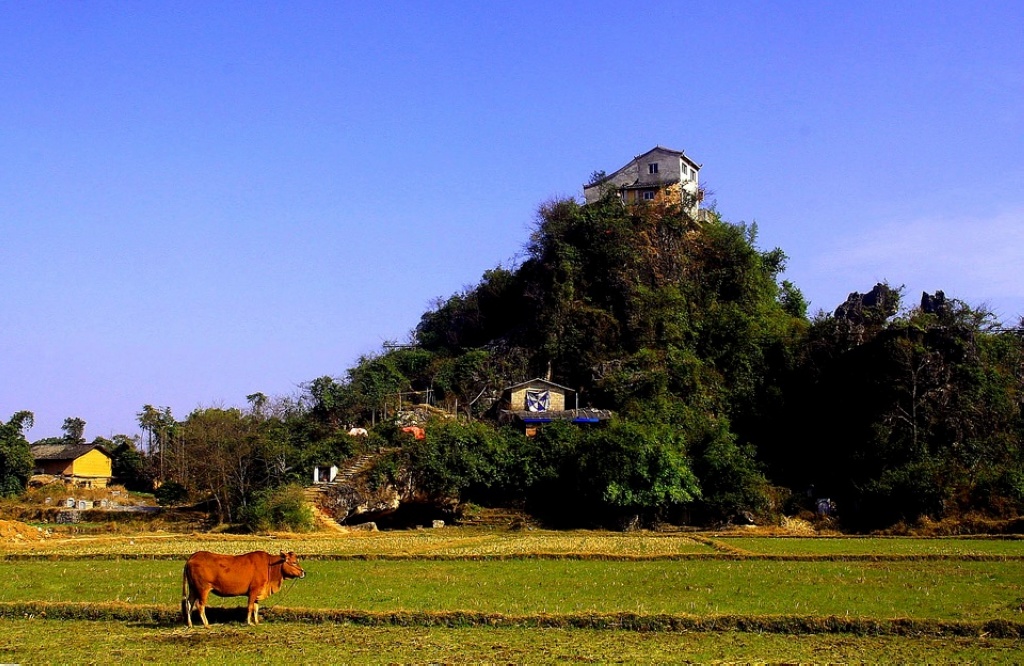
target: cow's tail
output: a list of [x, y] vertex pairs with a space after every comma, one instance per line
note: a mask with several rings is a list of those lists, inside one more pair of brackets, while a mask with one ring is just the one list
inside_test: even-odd
[[183, 570], [183, 586], [181, 606], [182, 619], [191, 627], [191, 605], [189, 601], [190, 597], [190, 589], [188, 575], [188, 568], [187, 565]]

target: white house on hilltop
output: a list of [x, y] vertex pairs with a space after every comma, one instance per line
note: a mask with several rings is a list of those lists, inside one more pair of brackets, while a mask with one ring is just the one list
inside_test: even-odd
[[616, 171], [584, 186], [584, 197], [587, 204], [598, 201], [610, 189], [617, 191], [624, 204], [667, 199], [676, 203], [683, 203], [683, 192], [697, 202], [699, 196], [698, 174], [701, 166], [682, 152], [657, 146], [647, 152], [637, 156], [627, 164]]

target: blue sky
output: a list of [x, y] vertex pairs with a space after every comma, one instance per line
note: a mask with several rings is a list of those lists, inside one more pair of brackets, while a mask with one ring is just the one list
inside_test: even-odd
[[290, 2], [6, 2], [0, 8], [0, 420], [23, 408], [37, 415], [29, 440], [59, 434], [64, 417], [82, 417], [88, 438], [136, 432], [135, 415], [144, 404], [170, 407], [179, 419], [198, 406], [244, 405], [246, 394], [288, 395], [317, 375], [338, 375], [387, 340], [403, 340], [435, 298], [453, 294], [522, 250], [539, 204], [554, 197], [577, 197], [592, 170], [613, 170], [657, 144], [682, 150], [704, 165], [700, 175], [728, 221], [757, 223], [761, 248], [781, 247], [789, 256], [787, 275], [818, 308], [831, 311], [852, 291], [867, 291], [879, 280], [905, 286], [909, 304], [937, 289], [975, 305], [986, 303], [1008, 324], [1024, 313], [1024, 3], [1012, 2], [642, 2], [424, 2], [352, 3]]

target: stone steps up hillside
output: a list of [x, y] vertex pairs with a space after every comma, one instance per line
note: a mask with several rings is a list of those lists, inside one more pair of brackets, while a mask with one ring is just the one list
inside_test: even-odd
[[381, 453], [364, 453], [347, 460], [340, 468], [334, 480], [327, 484], [317, 485], [306, 487], [304, 491], [306, 502], [313, 512], [317, 524], [330, 530], [341, 531], [349, 531], [346, 527], [337, 522], [333, 517], [321, 508], [320, 499], [327, 488], [334, 486], [351, 483], [358, 475], [370, 467]]
[[330, 530], [344, 532], [348, 530], [337, 522], [335, 519], [321, 509], [319, 502], [319, 497], [322, 493], [322, 486], [312, 486], [304, 489], [304, 494], [306, 502], [313, 514], [316, 524], [322, 528]]
[[357, 475], [372, 466], [373, 462], [379, 457], [380, 453], [365, 453], [356, 456], [348, 460], [340, 469], [336, 477], [331, 483], [338, 484], [352, 481]]

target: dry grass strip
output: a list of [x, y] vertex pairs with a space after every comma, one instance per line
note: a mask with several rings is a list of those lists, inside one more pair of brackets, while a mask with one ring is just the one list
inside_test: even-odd
[[689, 538], [713, 549], [719, 553], [732, 556], [743, 558], [755, 556], [755, 553], [737, 547], [727, 543], [699, 535], [693, 535]]
[[[718, 553], [686, 553], [643, 555], [630, 555], [591, 553], [521, 553], [499, 554], [386, 554], [366, 553], [362, 554], [298, 553], [303, 561], [433, 561], [444, 562], [550, 560], [629, 562], [674, 561], [735, 561], [742, 560], [788, 562], [905, 562], [928, 561], [971, 562], [1024, 562], [1024, 555], [923, 553], [919, 554], [779, 554], [755, 553], [735, 548], [724, 548]], [[90, 553], [68, 554], [42, 553], [0, 553], [0, 562], [29, 561], [43, 561], [64, 562], [68, 561], [183, 560], [187, 558], [187, 554], [161, 553]]]
[[[260, 611], [269, 622], [340, 623], [363, 626], [437, 627], [456, 628], [487, 627], [616, 630], [647, 632], [696, 632], [727, 631], [790, 634], [847, 634], [876, 636], [1024, 638], [1024, 623], [1004, 620], [968, 621], [899, 618], [886, 619], [840, 616], [759, 615], [712, 615], [603, 613], [512, 615], [464, 611], [431, 612], [413, 611], [380, 612], [276, 607]], [[26, 618], [68, 620], [118, 621], [157, 626], [177, 626], [183, 623], [179, 609], [160, 605], [139, 605], [119, 603], [28, 602], [0, 602], [0, 619]], [[212, 623], [244, 622], [245, 608], [209, 608], [207, 612]]]

